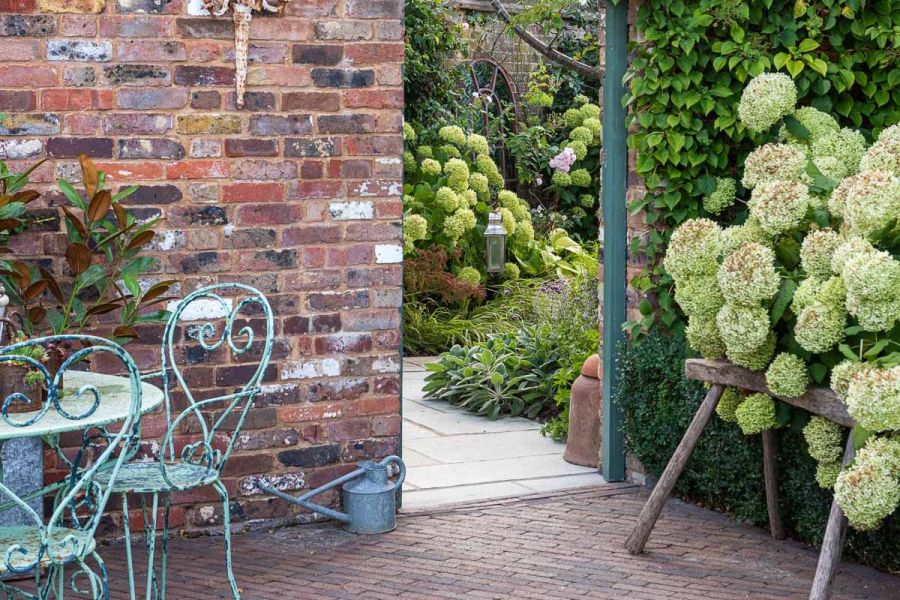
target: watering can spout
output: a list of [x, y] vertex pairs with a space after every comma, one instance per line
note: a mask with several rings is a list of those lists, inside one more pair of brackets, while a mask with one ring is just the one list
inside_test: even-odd
[[[389, 456], [379, 462], [367, 461], [359, 463], [356, 470], [320, 487], [295, 497], [263, 484], [258, 484], [259, 489], [293, 504], [324, 515], [348, 525], [349, 531], [357, 533], [382, 533], [393, 530], [396, 526], [396, 491], [400, 489], [405, 478], [406, 470], [403, 462], [398, 456]], [[310, 498], [341, 485], [345, 513], [313, 503]], [[393, 464], [397, 470], [397, 479], [394, 483], [390, 481], [390, 468]]]

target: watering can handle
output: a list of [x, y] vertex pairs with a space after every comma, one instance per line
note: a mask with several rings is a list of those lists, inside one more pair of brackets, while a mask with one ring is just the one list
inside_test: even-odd
[[406, 474], [406, 468], [404, 463], [400, 457], [392, 455], [383, 459], [380, 464], [386, 466], [392, 463], [396, 464], [398, 468], [398, 477], [395, 483], [396, 488], [400, 488], [405, 480]]

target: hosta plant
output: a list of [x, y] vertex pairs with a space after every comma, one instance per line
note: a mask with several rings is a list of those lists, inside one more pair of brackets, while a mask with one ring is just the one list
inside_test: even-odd
[[[833, 488], [853, 527], [871, 530], [900, 505], [900, 441], [893, 438], [900, 430], [900, 153], [900, 124], [882, 130], [870, 146], [861, 132], [841, 127], [835, 118], [810, 106], [797, 107], [797, 91], [790, 76], [769, 72], [750, 81], [736, 110], [744, 126], [758, 134], [761, 144], [745, 159], [741, 180], [721, 181], [705, 204], [722, 209], [746, 197], [747, 213], [742, 223], [720, 223], [708, 218], [689, 219], [673, 233], [663, 265], [676, 283], [675, 299], [688, 317], [687, 338], [691, 347], [705, 358], [726, 358], [737, 365], [764, 372], [771, 392], [782, 397], [802, 396], [810, 383], [831, 384], [858, 425], [853, 435], [860, 452], [852, 465], [842, 471], [838, 463], [843, 433], [814, 420], [804, 430], [813, 456], [820, 462], [819, 483]], [[758, 395], [746, 396], [731, 394], [723, 411], [749, 433], [788, 423], [791, 412]]]

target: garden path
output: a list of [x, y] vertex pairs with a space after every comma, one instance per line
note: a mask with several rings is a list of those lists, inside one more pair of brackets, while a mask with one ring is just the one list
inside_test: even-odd
[[604, 480], [596, 470], [567, 463], [562, 457], [566, 446], [540, 434], [541, 425], [525, 418], [504, 418], [493, 421], [472, 414], [444, 403], [424, 400], [422, 390], [427, 372], [423, 365], [435, 358], [405, 358], [403, 375], [403, 456], [408, 468], [403, 497], [404, 508], [418, 508], [463, 502], [529, 495], [538, 492], [549, 492], [602, 484]]

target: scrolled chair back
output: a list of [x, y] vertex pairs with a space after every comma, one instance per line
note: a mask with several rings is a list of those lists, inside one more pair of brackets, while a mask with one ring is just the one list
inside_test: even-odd
[[[119, 344], [100, 337], [81, 335], [38, 337], [0, 348], [0, 370], [8, 365], [25, 366], [32, 374], [29, 385], [24, 383], [1, 401], [0, 428], [5, 429], [5, 437], [57, 436], [60, 431], [81, 429], [80, 424], [99, 432], [106, 444], [95, 446], [90, 460], [82, 461], [81, 457], [69, 463], [72, 472], [55, 487], [56, 495], [52, 515], [46, 520], [0, 480], [3, 508], [17, 507], [29, 522], [19, 540], [0, 550], [0, 562], [7, 573], [26, 573], [39, 566], [64, 565], [77, 560], [82, 567], [78, 574], [87, 577], [92, 588], [99, 584], [99, 577], [86, 569], [82, 561], [91, 551], [89, 547], [111, 492], [110, 484], [138, 441], [137, 434], [141, 414], [142, 386], [140, 374], [130, 355]], [[84, 365], [102, 354], [112, 356], [117, 371], [124, 373], [125, 386], [117, 384], [115, 390], [91, 383], [91, 379], [71, 367]], [[74, 349], [53, 374], [36, 356], [35, 349], [53, 347], [70, 344]], [[123, 418], [112, 427], [113, 420], [103, 421], [115, 393], [118, 407], [113, 413]], [[24, 401], [36, 410], [12, 415], [9, 408]], [[101, 480], [95, 477], [100, 470], [111, 472]], [[104, 406], [105, 395], [109, 404]]]
[[[263, 293], [252, 287], [237, 283], [225, 283], [202, 288], [188, 295], [173, 308], [163, 335], [161, 370], [158, 374], [163, 380], [168, 427], [160, 448], [160, 466], [164, 480], [174, 489], [185, 489], [208, 477], [216, 477], [228, 460], [240, 431], [257, 395], [268, 366], [274, 340], [274, 319], [271, 307]], [[248, 372], [242, 382], [225, 393], [207, 390], [201, 399], [192, 389], [183, 367], [189, 347], [207, 353], [221, 351], [230, 353], [233, 359], [251, 354], [259, 359], [234, 364]], [[197, 467], [188, 481], [175, 478], [169, 466], [175, 462]], [[177, 448], [179, 435], [199, 438]], [[180, 325], [184, 344], [178, 345]], [[176, 399], [184, 404], [180, 411], [176, 405]]]

